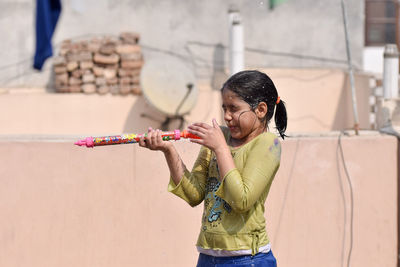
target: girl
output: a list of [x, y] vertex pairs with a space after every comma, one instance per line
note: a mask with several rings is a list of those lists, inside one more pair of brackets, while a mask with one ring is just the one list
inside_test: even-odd
[[154, 150], [159, 150], [164, 153], [171, 175], [168, 190], [181, 198], [193, 207], [204, 201], [204, 210], [202, 218], [202, 225], [197, 242], [197, 248], [199, 252], [198, 267], [209, 266], [276, 266], [276, 260], [272, 253], [265, 227], [264, 206], [271, 184], [280, 164], [281, 147], [278, 138], [273, 134], [268, 132], [268, 123], [275, 113], [275, 123], [281, 137], [284, 138], [287, 122], [286, 108], [281, 100], [271, 79], [264, 73], [257, 71], [243, 71], [234, 75], [227, 80], [221, 89], [224, 115], [227, 127], [220, 127], [214, 119], [211, 125], [203, 123], [194, 123], [188, 127], [188, 131], [202, 138], [190, 141], [202, 145], [197, 159], [191, 172], [188, 171], [171, 142], [162, 141], [161, 131], [149, 128], [148, 135], [140, 140], [139, 145]]

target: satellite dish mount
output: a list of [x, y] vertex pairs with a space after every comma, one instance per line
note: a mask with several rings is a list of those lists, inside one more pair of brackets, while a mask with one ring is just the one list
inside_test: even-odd
[[167, 116], [165, 120], [162, 122], [161, 126], [161, 130], [165, 131], [169, 129], [169, 125], [172, 120], [179, 120], [179, 126], [178, 128], [182, 130], [184, 126], [185, 118], [184, 120], [184, 115], [189, 114], [189, 112], [180, 115], [179, 112], [180, 109], [190, 94], [193, 88], [193, 84], [192, 83], [188, 83], [186, 86], [187, 88], [187, 92], [184, 97], [179, 104], [177, 108], [174, 116]]
[[161, 123], [160, 128], [164, 131], [169, 130], [169, 125], [174, 121], [179, 121], [179, 129], [183, 129], [185, 121], [184, 116], [190, 113], [190, 111], [194, 106], [197, 100], [197, 89], [195, 86], [195, 77], [190, 68], [181, 60], [175, 57], [168, 55], [158, 55], [147, 61], [142, 70], [141, 75], [141, 82], [144, 96], [148, 103], [166, 116], [164, 120], [155, 119], [145, 114], [141, 114], [142, 117], [147, 117]]

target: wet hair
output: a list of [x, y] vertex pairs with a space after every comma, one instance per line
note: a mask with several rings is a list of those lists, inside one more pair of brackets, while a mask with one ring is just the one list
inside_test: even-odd
[[256, 70], [245, 70], [237, 73], [230, 77], [223, 85], [221, 89], [221, 92], [226, 89], [235, 93], [243, 100], [248, 103], [253, 111], [257, 108], [258, 104], [262, 102], [266, 103], [268, 108], [266, 116], [262, 120], [266, 128], [270, 120], [274, 115], [274, 109], [275, 111], [275, 121], [276, 127], [282, 139], [284, 139], [287, 126], [287, 114], [284, 102], [280, 100], [277, 105], [278, 93], [272, 80], [266, 74]]

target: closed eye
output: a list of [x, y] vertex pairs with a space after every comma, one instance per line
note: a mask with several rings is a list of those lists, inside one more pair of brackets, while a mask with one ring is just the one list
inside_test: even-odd
[[228, 109], [230, 112], [234, 112], [233, 113], [238, 111], [239, 109], [239, 107], [238, 106], [230, 105], [227, 107], [223, 105], [222, 108], [225, 113]]

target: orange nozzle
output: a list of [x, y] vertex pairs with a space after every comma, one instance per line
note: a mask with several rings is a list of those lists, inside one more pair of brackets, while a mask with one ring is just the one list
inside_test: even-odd
[[191, 133], [186, 130], [183, 130], [181, 133], [181, 137], [186, 138], [197, 139], [201, 139], [200, 137]]

